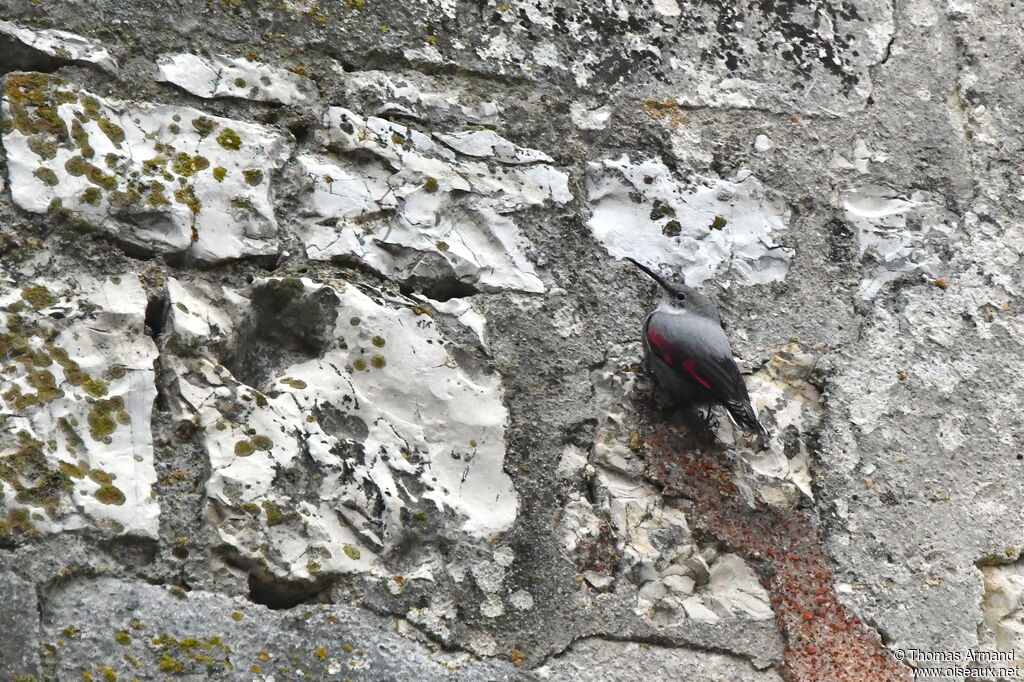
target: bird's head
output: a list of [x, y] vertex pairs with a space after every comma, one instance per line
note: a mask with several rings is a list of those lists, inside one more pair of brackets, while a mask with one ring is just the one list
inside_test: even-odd
[[670, 283], [653, 270], [633, 259], [627, 257], [627, 259], [657, 282], [664, 291], [662, 305], [681, 312], [694, 312], [710, 318], [716, 321], [720, 321], [716, 306], [709, 298], [692, 288], [680, 283]]

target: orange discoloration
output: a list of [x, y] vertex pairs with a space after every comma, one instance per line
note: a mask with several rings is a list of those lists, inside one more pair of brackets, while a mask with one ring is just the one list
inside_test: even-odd
[[684, 510], [693, 527], [709, 533], [752, 564], [768, 593], [778, 626], [786, 642], [780, 673], [789, 682], [883, 682], [912, 679], [910, 669], [897, 662], [883, 646], [877, 632], [853, 615], [836, 597], [830, 563], [822, 549], [813, 519], [799, 510], [774, 507], [761, 503], [752, 509], [739, 494], [722, 452], [709, 448], [694, 455], [678, 435], [663, 427], [648, 437], [648, 477], [663, 486], [666, 502]]

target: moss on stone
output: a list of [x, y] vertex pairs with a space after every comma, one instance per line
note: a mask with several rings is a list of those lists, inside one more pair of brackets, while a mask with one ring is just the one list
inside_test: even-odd
[[221, 183], [225, 177], [227, 173], [227, 169], [223, 167], [218, 166], [213, 169], [212, 173], [215, 180]]
[[111, 483], [103, 485], [93, 493], [94, 497], [102, 503], [109, 505], [123, 505], [126, 499], [122, 491]]
[[271, 526], [278, 525], [284, 522], [284, 517], [279, 508], [273, 503], [265, 500], [262, 504], [263, 509], [266, 515], [267, 524]]
[[115, 413], [123, 410], [123, 401], [118, 395], [113, 398], [98, 400], [94, 402], [87, 416], [87, 421], [92, 439], [102, 442], [116, 430], [117, 424]]
[[99, 205], [102, 199], [102, 191], [95, 187], [89, 187], [84, 190], [80, 196], [80, 199], [83, 203], [94, 206]]
[[48, 307], [56, 303], [57, 299], [44, 285], [33, 285], [23, 289], [20, 297], [24, 300], [36, 310]]
[[258, 185], [263, 179], [263, 172], [258, 169], [243, 169], [243, 175], [247, 184], [254, 186]]
[[88, 163], [86, 170], [85, 175], [88, 180], [94, 184], [99, 186], [109, 191], [116, 189], [118, 186], [118, 181], [115, 176], [106, 174], [98, 167]]
[[195, 173], [196, 171], [193, 161], [193, 157], [184, 152], [177, 152], [171, 159], [171, 169], [180, 176], [189, 177]]
[[156, 664], [162, 671], [177, 674], [184, 671], [184, 665], [179, 661], [175, 659], [165, 650], [156, 660]]
[[235, 443], [234, 448], [234, 455], [241, 457], [247, 457], [253, 454], [255, 448], [250, 440], [243, 440]]
[[30, 515], [27, 509], [19, 508], [9, 510], [6, 517], [0, 518], [0, 538], [5, 538], [19, 532], [25, 535], [34, 536], [39, 535], [39, 531], [30, 520]]
[[71, 122], [71, 137], [75, 142], [81, 154], [85, 158], [92, 158], [95, 153], [94, 148], [90, 145], [89, 137], [81, 123], [77, 118]]
[[124, 131], [119, 125], [102, 116], [97, 123], [100, 129], [110, 140], [116, 148], [120, 149], [125, 139]]
[[83, 108], [85, 115], [92, 120], [97, 120], [101, 117], [100, 113], [101, 107], [101, 102], [96, 98], [90, 95], [86, 95], [81, 98], [79, 102]]
[[150, 185], [150, 190], [146, 197], [146, 203], [154, 208], [158, 208], [170, 205], [170, 202], [164, 193], [164, 185], [157, 181], [153, 181]]
[[41, 135], [31, 135], [26, 138], [29, 149], [38, 156], [45, 160], [52, 159], [56, 157], [58, 146], [57, 141], [52, 138], [45, 137]]
[[72, 156], [67, 159], [64, 166], [66, 172], [73, 176], [78, 177], [83, 176], [86, 172], [88, 164], [81, 156]]
[[205, 137], [212, 133], [217, 127], [217, 123], [210, 118], [203, 116], [192, 119], [191, 124], [201, 137]]
[[198, 213], [200, 210], [202, 205], [200, 201], [195, 195], [192, 186], [188, 186], [174, 191], [174, 196], [176, 201], [187, 206], [192, 213]]
[[66, 84], [65, 80], [45, 74], [33, 73], [10, 73], [4, 80], [4, 89], [13, 126], [25, 135], [39, 134], [65, 141], [70, 139], [67, 127], [52, 104], [56, 98], [50, 98], [52, 87]]
[[236, 150], [240, 149], [242, 143], [240, 137], [233, 129], [225, 127], [216, 137], [216, 141], [223, 147], [230, 150]]

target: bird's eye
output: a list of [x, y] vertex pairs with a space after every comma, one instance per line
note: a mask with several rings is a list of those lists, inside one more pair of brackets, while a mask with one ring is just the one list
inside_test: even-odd
[[676, 292], [675, 296], [676, 300], [680, 301], [684, 301], [686, 298], [685, 294], [681, 292]]

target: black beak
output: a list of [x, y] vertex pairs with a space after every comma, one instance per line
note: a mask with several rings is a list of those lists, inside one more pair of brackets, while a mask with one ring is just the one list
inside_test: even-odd
[[670, 293], [673, 293], [673, 291], [663, 278], [647, 267], [638, 262], [632, 258], [626, 257], [626, 260], [628, 260], [651, 277], [664, 289]]

